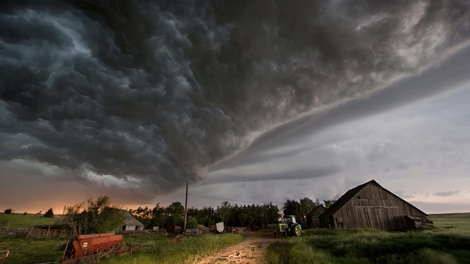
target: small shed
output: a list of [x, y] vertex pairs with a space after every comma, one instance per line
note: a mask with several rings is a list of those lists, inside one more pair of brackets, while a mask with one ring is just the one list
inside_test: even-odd
[[203, 225], [199, 224], [198, 227], [198, 229], [200, 229], [202, 234], [206, 234], [210, 233], [209, 228]]
[[143, 224], [132, 216], [127, 210], [122, 210], [126, 218], [123, 223], [122, 230], [130, 231], [135, 230], [144, 230], [144, 224]]
[[307, 214], [307, 220], [308, 228], [319, 228], [320, 226], [320, 216], [326, 209], [323, 205], [319, 205], [315, 207]]
[[48, 238], [52, 237], [55, 238], [67, 236], [66, 231], [65, 225], [34, 225], [33, 227], [28, 235], [28, 237], [42, 238]]
[[414, 219], [422, 219], [427, 217], [427, 214], [401, 198], [379, 185], [375, 180], [371, 180], [348, 191], [320, 215], [320, 226], [326, 228], [373, 228], [383, 230], [405, 230], [411, 226], [406, 221], [405, 216], [410, 216]]

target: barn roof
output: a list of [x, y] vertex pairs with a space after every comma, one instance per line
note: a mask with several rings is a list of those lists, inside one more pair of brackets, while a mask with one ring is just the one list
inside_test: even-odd
[[307, 215], [311, 215], [315, 214], [318, 210], [322, 209], [325, 210], [326, 208], [322, 205], [318, 205], [314, 207]]
[[395, 194], [389, 191], [383, 187], [374, 180], [372, 180], [347, 191], [343, 196], [342, 196], [332, 205], [328, 208], [326, 210], [321, 216], [325, 216], [332, 215], [335, 213], [360, 191], [365, 187], [371, 184], [374, 184], [396, 197], [410, 206], [414, 208], [425, 215], [428, 215], [419, 209], [414, 206], [401, 198]]
[[129, 226], [144, 226], [144, 224], [143, 224], [132, 216], [127, 210], [122, 210], [126, 218], [124, 221], [124, 225]]

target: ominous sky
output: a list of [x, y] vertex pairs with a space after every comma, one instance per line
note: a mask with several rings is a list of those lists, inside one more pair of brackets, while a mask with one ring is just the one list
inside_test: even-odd
[[311, 198], [330, 199], [372, 178], [428, 213], [470, 211], [470, 3], [464, 0], [446, 1], [156, 1], [4, 1], [0, 3], [0, 207], [26, 211], [56, 209], [102, 195], [108, 195], [114, 203], [130, 207], [183, 200], [183, 185], [190, 181], [190, 206], [218, 205], [225, 200], [239, 204], [272, 202], [280, 206], [287, 199]]

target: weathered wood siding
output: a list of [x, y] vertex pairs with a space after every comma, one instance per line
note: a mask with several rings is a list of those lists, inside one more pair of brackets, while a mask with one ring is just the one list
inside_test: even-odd
[[307, 219], [308, 227], [311, 228], [319, 228], [320, 226], [320, 220], [319, 218], [322, 213], [326, 210], [323, 206], [317, 206], [307, 215]]
[[406, 229], [406, 225], [404, 215], [419, 216], [427, 216], [412, 206], [397, 197], [386, 190], [374, 184], [369, 184], [356, 194], [333, 215], [334, 219], [334, 227], [341, 228], [374, 228], [384, 230], [402, 230]]

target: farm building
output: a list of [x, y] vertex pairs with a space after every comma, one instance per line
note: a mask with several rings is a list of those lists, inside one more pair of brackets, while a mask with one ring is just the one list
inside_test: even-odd
[[64, 225], [34, 225], [27, 236], [28, 237], [40, 238], [59, 237], [66, 237], [67, 235], [66, 229]]
[[319, 228], [320, 226], [320, 218], [319, 220], [320, 215], [327, 209], [322, 205], [319, 205], [315, 207], [307, 214], [306, 218], [307, 217], [308, 228]]
[[128, 211], [124, 210], [122, 210], [126, 218], [124, 221], [122, 228], [122, 230], [128, 230], [126, 231], [133, 230], [143, 230], [145, 226], [139, 221], [132, 216]]
[[[375, 180], [371, 180], [348, 191], [324, 212], [320, 217], [320, 226], [327, 228], [373, 228], [383, 230], [403, 230], [413, 228], [427, 227], [432, 226], [432, 222], [425, 217], [428, 215], [417, 208], [381, 186]], [[424, 226], [420, 223], [426, 223]]]

